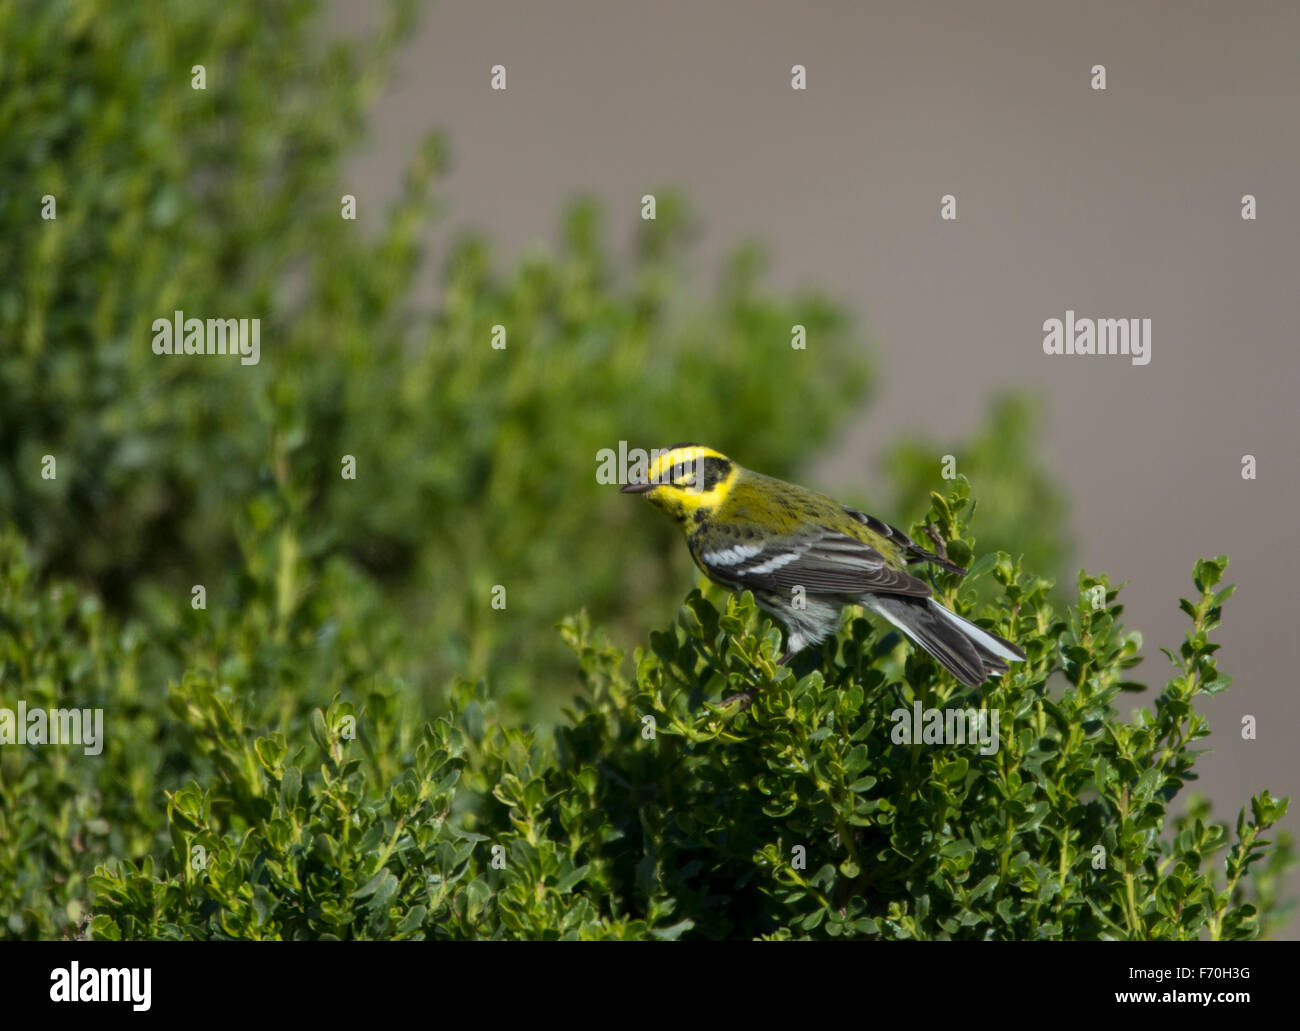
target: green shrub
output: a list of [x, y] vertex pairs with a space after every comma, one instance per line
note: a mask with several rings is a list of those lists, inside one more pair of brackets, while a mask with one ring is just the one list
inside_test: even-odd
[[[103, 709], [104, 739], [100, 753], [87, 756], [81, 748], [0, 746], [0, 936], [52, 938], [73, 935], [91, 908], [85, 878], [97, 864], [114, 857], [140, 860], [164, 853], [168, 842], [165, 792], [190, 780], [218, 778], [227, 753], [212, 750], [211, 727], [175, 717], [169, 711], [168, 681], [155, 671], [170, 665], [159, 653], [179, 655], [190, 669], [184, 680], [219, 680], [225, 693], [240, 695], [239, 712], [263, 733], [280, 727], [292, 733], [305, 727], [313, 707], [327, 704], [333, 695], [377, 679], [397, 677], [393, 627], [380, 612], [371, 586], [339, 558], [310, 574], [290, 531], [266, 524], [269, 506], [258, 504], [241, 534], [241, 565], [246, 571], [235, 605], [204, 610], [169, 607], [169, 621], [117, 623], [96, 596], [67, 584], [42, 585], [15, 532], [0, 533], [0, 706], [10, 709]], [[417, 724], [418, 698], [407, 690], [400, 695], [404, 722]]]
[[0, 705], [15, 712], [21, 700], [29, 709], [102, 708], [107, 711], [104, 730], [111, 739], [94, 758], [79, 747], [31, 748], [10, 740], [0, 746], [0, 937], [58, 937], [71, 934], [89, 916], [90, 902], [86, 880], [95, 865], [112, 857], [146, 855], [155, 844], [154, 836], [165, 828], [165, 816], [156, 801], [155, 769], [166, 761], [157, 743], [158, 717], [148, 706], [136, 666], [144, 638], [136, 631], [116, 632], [97, 598], [64, 585], [39, 588], [16, 534], [0, 534]]
[[[1239, 938], [1256, 936], [1272, 916], [1288, 848], [1270, 850], [1262, 835], [1285, 813], [1286, 803], [1261, 792], [1238, 819], [1235, 837], [1209, 819], [1202, 801], [1175, 818], [1169, 804], [1192, 774], [1195, 743], [1209, 732], [1194, 699], [1226, 689], [1209, 639], [1232, 588], [1219, 588], [1225, 558], [1197, 562], [1195, 600], [1183, 603], [1194, 624], [1175, 657], [1175, 673], [1152, 704], [1125, 721], [1116, 708], [1139, 656], [1140, 636], [1119, 625], [1116, 592], [1105, 577], [1079, 576], [1079, 606], [1058, 613], [1046, 596], [1049, 585], [1001, 553], [977, 553], [961, 522], [970, 509], [961, 483], [950, 499], [935, 498], [929, 514], [955, 558], [979, 554], [967, 579], [941, 574], [938, 593], [960, 608], [987, 579], [996, 597], [975, 615], [1022, 643], [1029, 660], [970, 696], [930, 660], [863, 619], [850, 617], [811, 671], [779, 668], [780, 634], [743, 595], [719, 606], [694, 591], [673, 630], [654, 634], [627, 678], [622, 655], [575, 617], [562, 631], [580, 662], [586, 691], [553, 741], [503, 722], [482, 686], [459, 685], [450, 714], [418, 730], [399, 716], [394, 685], [378, 678], [288, 730], [266, 733], [246, 719], [244, 698], [202, 675], [189, 676], [173, 690], [173, 710], [210, 756], [218, 775], [169, 795], [170, 854], [138, 863], [110, 861], [93, 877], [95, 934], [102, 937], [514, 937]], [[895, 743], [895, 713], [925, 708], [965, 705], [1002, 714], [996, 749]], [[750, 712], [719, 711], [717, 699], [753, 685], [760, 689]], [[1269, 856], [1253, 883], [1248, 868]]]

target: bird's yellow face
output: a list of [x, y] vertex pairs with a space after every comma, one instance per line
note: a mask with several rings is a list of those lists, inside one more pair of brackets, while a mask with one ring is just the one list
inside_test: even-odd
[[653, 453], [645, 482], [628, 483], [621, 492], [645, 494], [648, 501], [681, 523], [702, 523], [723, 504], [736, 478], [738, 467], [723, 454], [707, 446], [696, 444], [682, 444]]

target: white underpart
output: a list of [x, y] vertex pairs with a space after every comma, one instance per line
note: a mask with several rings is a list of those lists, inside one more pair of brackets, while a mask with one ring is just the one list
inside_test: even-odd
[[777, 618], [786, 626], [788, 633], [786, 647], [792, 653], [798, 653], [811, 644], [819, 643], [837, 629], [842, 606], [840, 602], [820, 599], [814, 595], [807, 596], [805, 608], [797, 609], [788, 604], [788, 600], [782, 592], [760, 591], [755, 594], [755, 599], [760, 608]]
[[762, 546], [746, 545], [736, 545], [720, 551], [707, 553], [702, 556], [706, 564], [725, 566], [734, 565], [753, 557], [763, 551]]
[[759, 575], [773, 572], [800, 558], [800, 553], [792, 552], [776, 555], [759, 565], [742, 571], [746, 575]]

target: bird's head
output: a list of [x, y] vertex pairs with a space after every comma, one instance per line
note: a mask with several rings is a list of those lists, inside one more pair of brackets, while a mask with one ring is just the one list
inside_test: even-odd
[[676, 445], [652, 452], [646, 476], [622, 487], [622, 493], [643, 493], [649, 502], [682, 524], [703, 523], [722, 505], [735, 481], [739, 467], [724, 455], [705, 445], [691, 443]]

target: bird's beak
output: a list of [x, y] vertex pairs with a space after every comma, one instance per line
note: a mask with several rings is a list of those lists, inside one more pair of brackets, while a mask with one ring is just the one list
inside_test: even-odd
[[650, 483], [629, 483], [621, 488], [620, 493], [640, 494], [649, 492], [653, 489], [655, 485]]

